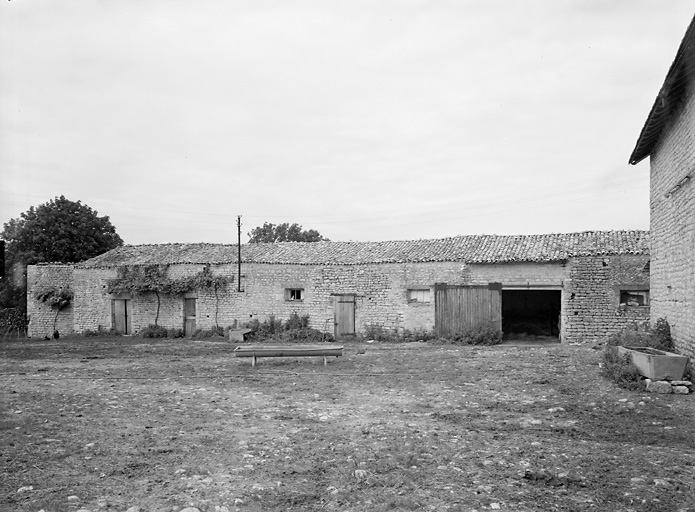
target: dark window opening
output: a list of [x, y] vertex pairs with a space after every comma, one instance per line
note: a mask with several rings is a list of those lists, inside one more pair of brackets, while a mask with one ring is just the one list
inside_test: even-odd
[[649, 303], [649, 292], [646, 290], [642, 290], [636, 291], [631, 290], [627, 291], [620, 291], [620, 305], [627, 306], [647, 306]]
[[561, 290], [502, 290], [502, 329], [505, 336], [516, 336], [520, 335], [531, 336], [547, 336], [559, 338], [560, 332]]
[[304, 290], [297, 288], [295, 289], [286, 289], [285, 294], [285, 299], [288, 301], [304, 301]]

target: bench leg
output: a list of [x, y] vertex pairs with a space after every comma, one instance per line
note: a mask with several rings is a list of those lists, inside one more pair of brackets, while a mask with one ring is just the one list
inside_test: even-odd
[[252, 367], [255, 367], [256, 363], [256, 357], [254, 354], [252, 357]]
[[324, 355], [323, 357], [324, 361], [324, 366], [328, 365], [327, 364], [327, 356]]

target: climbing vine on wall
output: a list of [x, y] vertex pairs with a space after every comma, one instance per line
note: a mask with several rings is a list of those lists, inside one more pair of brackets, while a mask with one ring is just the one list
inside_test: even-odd
[[54, 334], [57, 338], [57, 320], [60, 312], [68, 306], [74, 297], [73, 291], [68, 287], [60, 287], [52, 285], [40, 286], [33, 293], [35, 299], [45, 303], [56, 311], [53, 327]]
[[190, 276], [173, 279], [168, 276], [168, 265], [145, 265], [141, 266], [126, 266], [118, 268], [116, 278], [107, 280], [107, 292], [114, 294], [131, 294], [154, 293], [157, 298], [157, 310], [155, 320], [157, 326], [161, 304], [160, 294], [180, 295], [194, 291], [213, 291], [216, 299], [216, 319], [217, 317], [218, 291], [224, 288], [233, 280], [226, 276], [217, 276], [213, 275], [210, 267], [205, 267], [199, 272]]

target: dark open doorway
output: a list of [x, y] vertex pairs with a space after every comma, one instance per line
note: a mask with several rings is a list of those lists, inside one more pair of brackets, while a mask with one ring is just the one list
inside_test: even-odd
[[516, 336], [520, 335], [550, 337], [559, 338], [560, 332], [561, 290], [502, 290], [502, 329], [505, 336]]

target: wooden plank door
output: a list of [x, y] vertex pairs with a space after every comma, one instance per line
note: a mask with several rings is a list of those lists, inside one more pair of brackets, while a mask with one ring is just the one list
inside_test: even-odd
[[355, 296], [348, 294], [334, 296], [334, 335], [336, 339], [342, 336], [355, 334]]
[[435, 288], [435, 331], [438, 336], [447, 337], [474, 327], [490, 325], [494, 328], [501, 330], [502, 326], [501, 303], [501, 287], [498, 283], [485, 286], [452, 286], [437, 284]]
[[132, 334], [132, 318], [130, 300], [126, 299], [112, 299], [112, 324], [116, 333], [121, 334]]
[[193, 336], [196, 331], [196, 298], [184, 298], [184, 336]]

